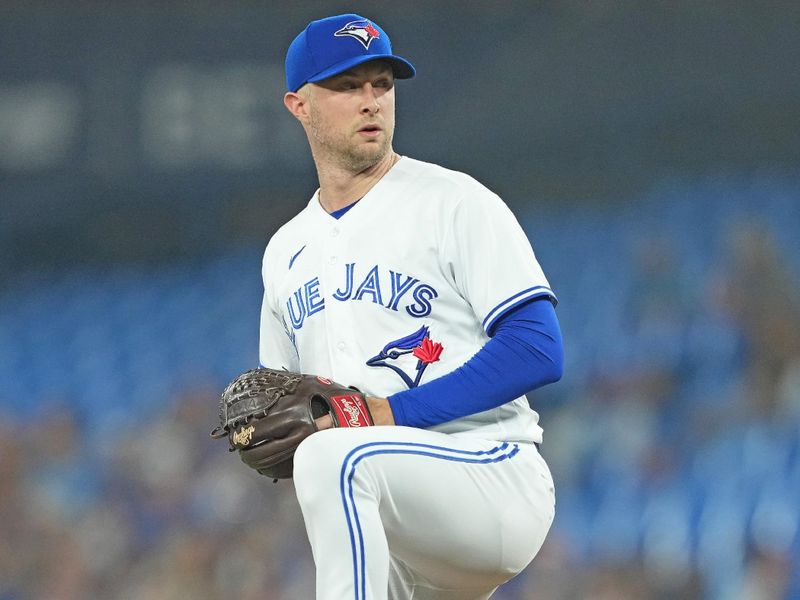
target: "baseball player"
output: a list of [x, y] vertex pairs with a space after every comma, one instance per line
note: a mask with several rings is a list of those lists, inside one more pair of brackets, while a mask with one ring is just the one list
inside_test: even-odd
[[264, 291], [260, 335], [261, 366], [315, 374], [351, 384], [364, 393], [375, 427], [332, 427], [328, 416], [319, 419], [319, 430], [302, 441], [294, 457], [294, 480], [317, 570], [317, 600], [476, 600], [489, 598], [497, 587], [525, 568], [540, 549], [554, 516], [554, 489], [550, 472], [538, 449], [543, 430], [523, 394], [562, 377], [563, 353], [554, 296], [519, 223], [499, 197], [467, 175], [397, 154], [393, 148], [396, 82], [416, 75], [411, 62], [394, 54], [388, 35], [378, 24], [354, 13], [313, 21], [292, 42], [287, 52], [285, 106], [305, 129], [320, 183], [306, 207], [270, 239], [263, 260]]

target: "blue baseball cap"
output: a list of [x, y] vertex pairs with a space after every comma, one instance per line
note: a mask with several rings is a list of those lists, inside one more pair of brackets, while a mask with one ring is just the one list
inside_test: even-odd
[[372, 21], [356, 14], [344, 14], [313, 21], [293, 40], [288, 49], [285, 63], [287, 88], [294, 93], [306, 83], [321, 81], [367, 61], [383, 59], [391, 63], [395, 77], [399, 79], [413, 78], [416, 73], [414, 66], [407, 60], [393, 54], [390, 40], [385, 31]]

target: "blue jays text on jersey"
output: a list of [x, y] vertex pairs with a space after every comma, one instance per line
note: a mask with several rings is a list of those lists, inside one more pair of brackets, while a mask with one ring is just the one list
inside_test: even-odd
[[296, 330], [301, 329], [308, 318], [325, 309], [326, 301], [348, 301], [371, 302], [392, 311], [403, 311], [412, 317], [421, 318], [428, 316], [432, 310], [432, 302], [440, 295], [435, 288], [416, 277], [377, 265], [362, 268], [357, 262], [346, 263], [339, 287], [327, 293], [321, 289], [318, 275], [297, 288], [285, 302], [290, 326]]

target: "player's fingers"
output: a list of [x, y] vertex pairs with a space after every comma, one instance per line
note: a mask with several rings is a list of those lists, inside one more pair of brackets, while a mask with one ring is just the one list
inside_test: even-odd
[[315, 419], [316, 427], [317, 425], [317, 430], [322, 430], [327, 429], [333, 427], [333, 421], [331, 415], [327, 414]]

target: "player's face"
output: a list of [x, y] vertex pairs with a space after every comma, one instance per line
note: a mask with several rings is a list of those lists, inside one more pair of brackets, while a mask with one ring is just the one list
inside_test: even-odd
[[391, 66], [382, 61], [370, 61], [311, 86], [308, 95], [309, 110], [306, 125], [316, 157], [331, 160], [353, 172], [360, 172], [376, 164], [391, 151], [395, 120], [394, 78]]

